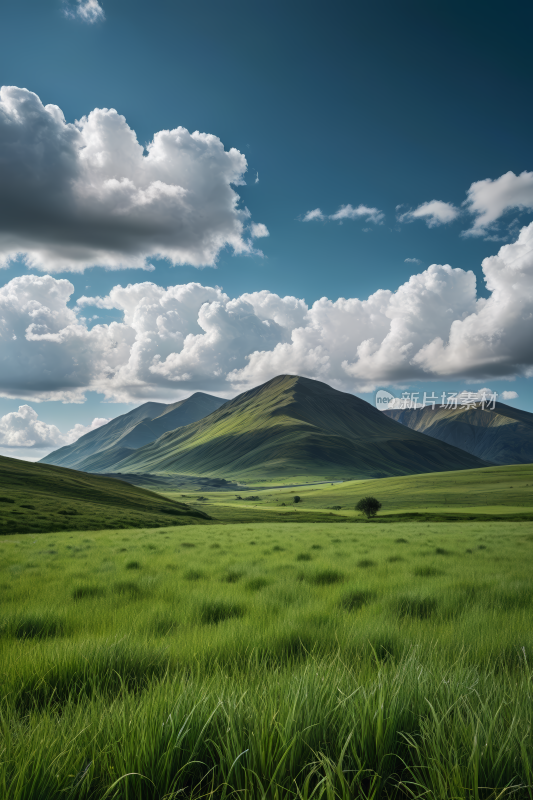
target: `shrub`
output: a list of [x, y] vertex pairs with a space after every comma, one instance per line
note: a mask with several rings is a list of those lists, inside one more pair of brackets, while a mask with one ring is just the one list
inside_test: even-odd
[[141, 565], [139, 561], [130, 561], [126, 563], [125, 568], [129, 570], [136, 570], [141, 568]]
[[381, 509], [382, 505], [376, 498], [368, 496], [361, 499], [355, 506], [355, 510], [363, 514], [368, 518], [376, 516], [377, 512]]
[[299, 561], [310, 561], [313, 559], [312, 558], [311, 554], [307, 553], [301, 553], [297, 555], [296, 560]]
[[294, 503], [300, 503], [301, 501], [301, 497], [297, 495], [295, 495], [293, 499]]

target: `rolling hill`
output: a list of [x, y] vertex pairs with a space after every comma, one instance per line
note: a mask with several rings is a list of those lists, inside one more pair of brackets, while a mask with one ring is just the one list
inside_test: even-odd
[[[218, 521], [247, 523], [288, 521], [309, 522], [322, 521], [326, 522], [363, 521], [362, 515], [355, 511], [355, 505], [363, 496], [374, 496], [383, 504], [375, 522], [399, 521], [415, 519], [436, 520], [516, 520], [533, 521], [533, 464], [487, 467], [479, 469], [432, 473], [376, 479], [327, 483], [287, 488], [255, 487], [237, 492], [207, 492], [200, 501], [196, 495], [164, 490], [166, 496], [184, 499], [203, 509]], [[294, 502], [295, 495], [299, 497], [299, 503]]]
[[209, 519], [209, 516], [182, 503], [167, 499], [148, 490], [133, 486], [116, 479], [90, 475], [73, 470], [0, 456], [0, 535], [16, 533], [35, 533], [65, 530], [99, 530], [113, 528], [159, 527], [172, 525], [193, 524]]
[[148, 402], [131, 411], [112, 420], [105, 425], [80, 437], [75, 443], [61, 448], [44, 457], [39, 463], [67, 467], [89, 472], [108, 472], [113, 464], [129, 455], [136, 449], [154, 441], [166, 432], [199, 420], [224, 404], [225, 400], [198, 391], [185, 400], [170, 404]]
[[382, 412], [390, 418], [412, 429], [464, 450], [484, 460], [503, 465], [533, 463], [533, 414], [528, 412], [513, 408], [503, 403], [496, 403], [495, 410], [483, 409], [479, 403], [471, 409], [461, 408], [452, 409], [441, 406], [413, 409], [393, 409]]
[[233, 399], [203, 419], [166, 434], [114, 465], [114, 471], [125, 473], [143, 473], [207, 475], [238, 478], [242, 480], [304, 476], [317, 480], [336, 478], [367, 478], [487, 466], [485, 462], [458, 449], [430, 438], [397, 423], [360, 398], [336, 390], [321, 382], [296, 376], [282, 375]]

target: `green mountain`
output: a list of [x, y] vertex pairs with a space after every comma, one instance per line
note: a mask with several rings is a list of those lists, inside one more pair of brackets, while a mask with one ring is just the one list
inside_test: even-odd
[[428, 407], [417, 409], [393, 409], [382, 412], [390, 418], [410, 428], [462, 449], [471, 454], [496, 464], [524, 464], [533, 463], [533, 414], [528, 412], [516, 409], [502, 403], [496, 403], [494, 410], [483, 408], [478, 404], [471, 408], [448, 408], [444, 406]]
[[[85, 471], [102, 472], [109, 471], [115, 461], [120, 460], [128, 455], [127, 449], [132, 451], [154, 441], [166, 432], [199, 420], [224, 404], [225, 400], [198, 391], [185, 400], [170, 404], [148, 402], [131, 411], [112, 420], [105, 425], [80, 437], [75, 443], [61, 448], [41, 459], [40, 463], [67, 467]], [[100, 459], [93, 457], [105, 453]], [[106, 452], [113, 449], [115, 453]]]
[[73, 470], [0, 456], [0, 535], [15, 533], [34, 533], [65, 530], [99, 530], [111, 528], [156, 527], [172, 525], [195, 524], [209, 518], [205, 513], [191, 509], [188, 505], [170, 500], [148, 490], [133, 486], [117, 479], [87, 474]]
[[285, 374], [240, 395], [203, 419], [164, 435], [154, 442], [143, 447], [114, 466], [114, 471], [125, 473], [191, 474], [238, 478], [244, 480], [291, 477], [319, 480], [335, 478], [367, 478], [487, 466], [484, 462], [458, 449], [434, 440], [398, 424], [360, 398], [336, 390], [321, 382]]

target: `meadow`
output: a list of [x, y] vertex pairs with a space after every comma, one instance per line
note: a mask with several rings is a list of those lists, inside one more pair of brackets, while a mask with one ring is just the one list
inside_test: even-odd
[[533, 533], [528, 522], [382, 523], [355, 525], [345, 523], [207, 524], [165, 528], [15, 535], [0, 539], [0, 642], [1, 710], [0, 796], [12, 800], [214, 798], [408, 798], [531, 798], [533, 794], [533, 630], [531, 626]]
[[[319, 521], [327, 515], [328, 521], [366, 521], [353, 511], [359, 498], [370, 495], [377, 497], [383, 505], [378, 518], [383, 521], [421, 518], [428, 521], [469, 519], [483, 521], [493, 518], [506, 520], [511, 518], [533, 521], [533, 465], [529, 464], [411, 475], [387, 478], [331, 482], [322, 484], [279, 487], [262, 483], [238, 492], [205, 492], [197, 494], [163, 490], [163, 494], [174, 500], [188, 503], [207, 512], [219, 521], [266, 521], [270, 518], [282, 519], [297, 512], [301, 521]], [[294, 503], [294, 496], [301, 498], [299, 504]]]

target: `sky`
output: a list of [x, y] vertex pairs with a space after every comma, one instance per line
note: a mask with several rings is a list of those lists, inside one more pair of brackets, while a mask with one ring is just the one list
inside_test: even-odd
[[533, 10], [527, 3], [299, 2], [83, 0], [7, 0], [0, 11], [0, 360], [0, 453], [33, 460], [148, 400], [172, 402], [199, 390], [227, 398], [282, 373], [307, 375], [374, 402], [376, 389], [386, 389], [395, 395], [489, 390], [511, 405], [533, 411], [533, 184], [530, 32]]

